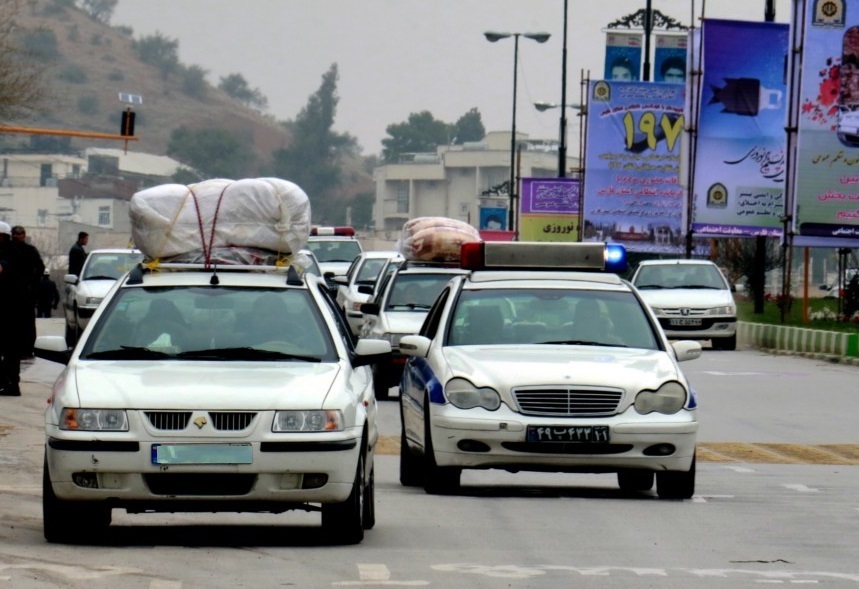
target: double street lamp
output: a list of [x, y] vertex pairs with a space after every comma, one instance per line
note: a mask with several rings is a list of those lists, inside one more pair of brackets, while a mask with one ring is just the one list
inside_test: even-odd
[[519, 36], [531, 39], [539, 43], [545, 43], [550, 37], [550, 33], [540, 32], [536, 33], [508, 32], [485, 32], [484, 35], [487, 40], [493, 43], [503, 39], [513, 37], [514, 41], [513, 86], [512, 117], [511, 134], [510, 169], [508, 230], [516, 231], [514, 214], [515, 204], [515, 162], [516, 140], [516, 113], [517, 91], [518, 47]]
[[558, 176], [562, 178], [566, 177], [567, 141], [567, 121], [565, 113], [565, 108], [571, 108], [579, 111], [579, 117], [583, 112], [583, 106], [580, 104], [567, 104], [563, 103], [559, 104], [542, 101], [534, 102], [535, 108], [541, 112], [555, 108], [561, 108], [560, 128], [558, 158]]

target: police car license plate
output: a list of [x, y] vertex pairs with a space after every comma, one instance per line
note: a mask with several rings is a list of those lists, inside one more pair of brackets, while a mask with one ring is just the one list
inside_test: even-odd
[[678, 318], [674, 319], [670, 319], [670, 324], [677, 326], [699, 326], [702, 324], [702, 320], [698, 318]]
[[153, 444], [151, 450], [151, 459], [153, 464], [253, 464], [253, 452], [251, 444]]
[[579, 443], [609, 443], [609, 426], [534, 426], [532, 425], [527, 427], [526, 433], [528, 442], [556, 442]]

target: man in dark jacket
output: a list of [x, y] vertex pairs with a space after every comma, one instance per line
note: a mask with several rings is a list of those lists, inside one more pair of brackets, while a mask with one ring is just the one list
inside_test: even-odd
[[87, 253], [84, 247], [88, 242], [88, 233], [82, 231], [78, 233], [78, 238], [74, 245], [71, 247], [68, 255], [69, 259], [68, 264], [68, 273], [80, 277], [80, 273], [87, 257]]
[[45, 265], [37, 248], [26, 240], [26, 229], [22, 226], [18, 225], [11, 228], [12, 246], [17, 250], [23, 265], [21, 269], [24, 281], [24, 299], [20, 301], [21, 307], [15, 311], [31, 319], [25, 323], [25, 331], [21, 335], [21, 350], [22, 358], [30, 358], [33, 354], [33, 348], [36, 336], [35, 309], [40, 281], [45, 269]]
[[40, 282], [37, 297], [37, 318], [48, 318], [52, 317], [52, 309], [57, 309], [60, 299], [59, 291], [55, 282], [51, 279], [49, 270], [45, 270]]
[[11, 229], [7, 223], [0, 221], [0, 309], [8, 310], [3, 336], [0, 340], [0, 395], [20, 396], [19, 380], [20, 376], [21, 334], [25, 331], [27, 317], [16, 311], [24, 298], [26, 288], [25, 279], [21, 272], [22, 264], [17, 249], [13, 247]]

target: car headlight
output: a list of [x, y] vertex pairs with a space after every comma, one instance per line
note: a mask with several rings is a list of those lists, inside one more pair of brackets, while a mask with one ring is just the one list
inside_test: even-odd
[[711, 315], [736, 315], [736, 311], [735, 307], [728, 305], [730, 306], [726, 306], [716, 307], [709, 309], [708, 314]]
[[86, 297], [84, 303], [85, 305], [90, 306], [97, 306], [102, 302], [103, 298], [104, 297]]
[[639, 392], [635, 399], [634, 406], [637, 412], [641, 414], [648, 414], [654, 412], [662, 413], [667, 415], [674, 414], [681, 410], [686, 402], [687, 394], [686, 389], [678, 382], [672, 381], [662, 385], [658, 390], [654, 391], [647, 390]]
[[98, 409], [64, 408], [61, 413], [60, 424], [60, 430], [81, 431], [128, 431], [128, 422], [125, 410], [115, 409]]
[[477, 387], [466, 379], [460, 378], [454, 378], [447, 382], [445, 386], [445, 394], [450, 403], [456, 407], [462, 409], [469, 409], [477, 407], [481, 407], [491, 411], [498, 409], [501, 404], [500, 396], [497, 391], [489, 387]]
[[273, 432], [330, 432], [343, 430], [343, 419], [342, 412], [338, 410], [283, 410], [275, 413], [272, 429]]

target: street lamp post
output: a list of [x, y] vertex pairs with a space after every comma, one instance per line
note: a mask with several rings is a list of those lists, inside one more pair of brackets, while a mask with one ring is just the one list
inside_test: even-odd
[[567, 121], [565, 114], [565, 109], [570, 108], [575, 109], [580, 111], [579, 117], [583, 108], [581, 104], [576, 104], [562, 103], [560, 104], [542, 101], [534, 102], [535, 108], [541, 112], [555, 108], [561, 108], [561, 113], [559, 149], [559, 177], [566, 177], [566, 155], [567, 151], [566, 147]]
[[487, 40], [493, 43], [505, 38], [514, 37], [513, 86], [512, 114], [511, 137], [510, 164], [509, 204], [508, 219], [508, 230], [516, 231], [514, 212], [516, 194], [515, 183], [516, 119], [517, 87], [518, 43], [520, 36], [542, 43], [546, 42], [550, 37], [550, 33], [492, 32], [485, 32], [484, 35]]

